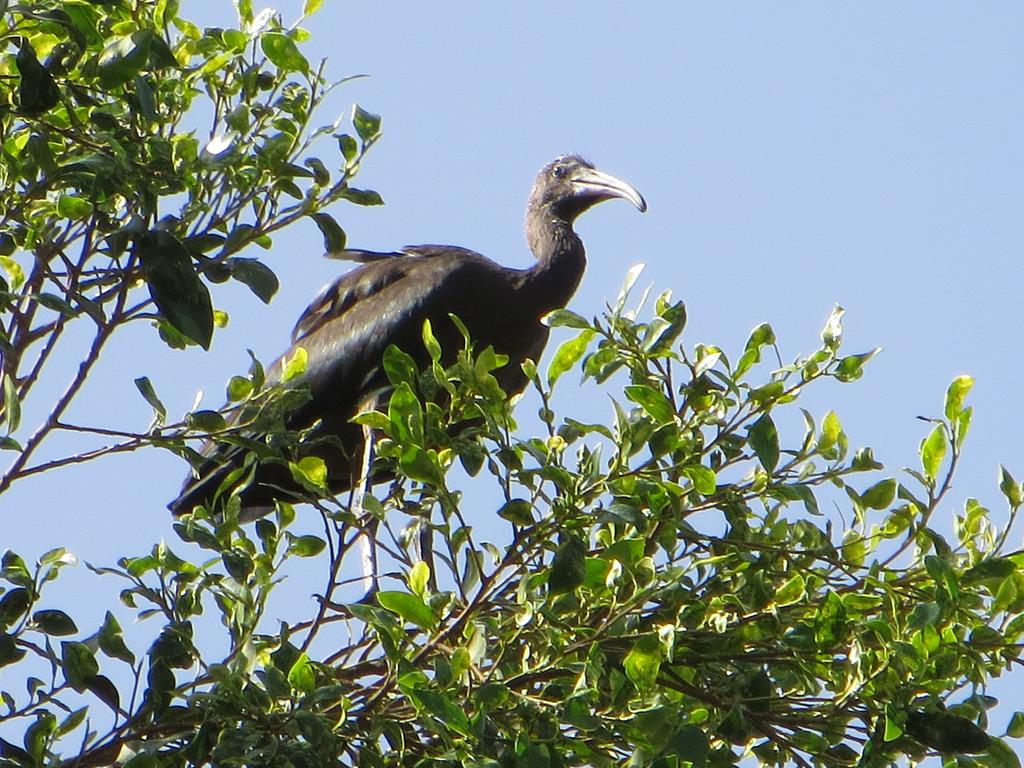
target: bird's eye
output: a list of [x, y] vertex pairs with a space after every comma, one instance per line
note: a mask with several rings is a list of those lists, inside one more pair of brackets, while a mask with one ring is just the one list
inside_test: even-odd
[[567, 169], [564, 165], [557, 165], [552, 168], [551, 175], [556, 178], [561, 178], [565, 176]]

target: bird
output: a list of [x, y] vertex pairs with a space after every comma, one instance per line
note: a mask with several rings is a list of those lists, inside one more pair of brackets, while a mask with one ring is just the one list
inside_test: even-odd
[[[526, 239], [536, 261], [525, 270], [503, 266], [473, 250], [449, 245], [417, 245], [389, 253], [351, 249], [327, 255], [357, 261], [360, 265], [328, 284], [305, 310], [294, 327], [290, 347], [267, 372], [267, 385], [281, 382], [282, 361], [291, 360], [299, 346], [306, 350], [306, 371], [286, 385], [308, 387], [308, 399], [286, 415], [286, 427], [295, 430], [309, 429], [313, 453], [325, 460], [329, 490], [335, 495], [354, 489], [359, 477], [363, 430], [351, 419], [388, 385], [381, 360], [391, 344], [410, 354], [422, 368], [430, 363], [421, 338], [424, 322], [428, 320], [443, 349], [454, 353], [464, 341], [450, 315], [461, 320], [477, 348], [490, 347], [509, 358], [508, 364], [494, 374], [508, 395], [523, 391], [528, 381], [520, 365], [526, 359], [539, 360], [550, 332], [541, 319], [552, 311], [566, 306], [580, 283], [586, 264], [584, 244], [572, 227], [577, 217], [595, 204], [615, 198], [626, 199], [642, 213], [648, 208], [643, 196], [630, 184], [597, 168], [578, 154], [557, 157], [538, 172], [528, 201], [525, 223]], [[245, 460], [245, 450], [207, 444], [205, 461], [186, 479], [178, 497], [167, 506], [177, 517], [202, 504], [210, 508], [225, 478]], [[243, 516], [251, 519], [271, 511], [276, 500], [297, 502], [309, 497], [282, 461], [259, 461], [248, 485], [239, 491]]]

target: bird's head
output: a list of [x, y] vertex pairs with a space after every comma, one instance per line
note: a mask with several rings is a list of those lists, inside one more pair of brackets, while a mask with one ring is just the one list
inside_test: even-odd
[[531, 195], [529, 207], [532, 211], [549, 213], [570, 223], [580, 214], [598, 202], [614, 198], [626, 199], [642, 212], [646, 210], [647, 205], [641, 194], [629, 184], [611, 175], [596, 169], [592, 163], [577, 155], [567, 155], [558, 158], [544, 167], [537, 176]]

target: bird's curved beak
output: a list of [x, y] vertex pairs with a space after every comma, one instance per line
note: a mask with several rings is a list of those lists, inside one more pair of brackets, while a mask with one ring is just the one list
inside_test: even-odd
[[646, 211], [647, 205], [642, 195], [632, 186], [626, 182], [614, 176], [596, 169], [586, 168], [581, 168], [573, 176], [571, 180], [575, 193], [578, 197], [588, 197], [598, 201], [618, 197], [629, 201], [641, 212]]

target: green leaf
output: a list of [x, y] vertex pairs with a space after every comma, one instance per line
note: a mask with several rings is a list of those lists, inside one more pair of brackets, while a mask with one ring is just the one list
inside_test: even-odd
[[922, 443], [920, 450], [920, 456], [925, 477], [930, 481], [934, 482], [938, 474], [946, 452], [947, 441], [944, 426], [938, 423], [929, 435]]
[[302, 16], [307, 17], [313, 15], [320, 9], [323, 4], [324, 0], [304, 0]]
[[18, 396], [14, 378], [10, 375], [6, 374], [2, 374], [3, 386], [3, 411], [0, 415], [6, 424], [6, 431], [9, 436], [18, 429], [21, 419], [21, 404]]
[[845, 309], [837, 304], [832, 311], [821, 333], [821, 339], [826, 348], [834, 352], [839, 348], [842, 342], [842, 318], [845, 313]]
[[798, 602], [805, 597], [806, 582], [804, 578], [801, 574], [797, 573], [785, 582], [776, 592], [774, 598], [775, 605], [783, 606], [793, 604]]
[[53, 636], [64, 636], [77, 633], [78, 629], [71, 617], [61, 610], [49, 609], [37, 611], [33, 614], [32, 621], [41, 632]]
[[996, 557], [991, 557], [977, 563], [965, 572], [961, 578], [961, 583], [970, 584], [992, 579], [1003, 579], [1017, 571], [1017, 565], [1010, 558]]
[[586, 558], [586, 546], [582, 539], [575, 535], [569, 535], [563, 540], [552, 561], [548, 579], [548, 589], [551, 594], [559, 594], [573, 591], [584, 583], [586, 574], [585, 562]]
[[1021, 486], [1004, 466], [1000, 466], [1000, 473], [999, 488], [1007, 499], [1011, 507], [1015, 509], [1024, 503], [1024, 491]]
[[430, 630], [436, 625], [437, 619], [433, 612], [419, 596], [399, 591], [381, 591], [376, 596], [377, 600], [382, 607], [396, 614], [406, 621], [423, 629]]
[[231, 377], [227, 386], [226, 391], [227, 399], [231, 402], [239, 402], [249, 397], [254, 392], [254, 386], [252, 381], [247, 377], [235, 375]]
[[160, 423], [164, 422], [166, 418], [166, 408], [158, 396], [153, 386], [148, 377], [142, 376], [134, 380], [135, 385], [146, 401], [153, 409]]
[[137, 249], [142, 265], [142, 272], [153, 299], [162, 316], [181, 334], [208, 350], [212, 337], [214, 324], [212, 302], [208, 291], [195, 272], [190, 255], [181, 242], [168, 233], [161, 232], [149, 233], [138, 238]]
[[623, 666], [627, 676], [640, 692], [644, 692], [652, 690], [656, 684], [662, 659], [662, 646], [656, 635], [644, 635], [635, 642], [632, 648], [623, 661]]
[[341, 198], [358, 205], [365, 206], [372, 206], [383, 205], [383, 200], [377, 191], [360, 189], [349, 187], [338, 193]]
[[703, 768], [707, 763], [707, 759], [710, 753], [710, 745], [708, 735], [695, 725], [684, 725], [673, 735], [664, 748], [665, 754], [674, 754], [681, 763], [689, 763], [692, 768]]
[[958, 754], [974, 754], [986, 751], [993, 740], [974, 723], [964, 717], [945, 711], [912, 711], [907, 714], [906, 723], [906, 732], [919, 742], [940, 752]]
[[56, 106], [60, 100], [60, 92], [52, 75], [38, 60], [35, 52], [27, 38], [21, 38], [21, 45], [15, 59], [15, 65], [20, 76], [17, 105], [18, 113], [29, 115], [40, 115]]
[[266, 304], [270, 303], [280, 286], [277, 276], [271, 269], [257, 259], [236, 257], [229, 260], [232, 276], [237, 280], [248, 286], [253, 293]]
[[382, 362], [386, 376], [392, 385], [407, 384], [411, 387], [417, 383], [419, 372], [418, 367], [412, 357], [394, 345], [389, 345], [384, 353]]
[[473, 735], [473, 730], [465, 710], [444, 695], [428, 689], [418, 688], [412, 692], [412, 696], [420, 702], [428, 713], [437, 719], [445, 726], [464, 736], [468, 737]]
[[431, 323], [429, 318], [424, 320], [422, 331], [422, 338], [424, 346], [433, 362], [437, 363], [441, 360], [442, 350], [440, 344], [433, 332]]
[[27, 613], [32, 604], [31, 592], [24, 588], [15, 588], [5, 593], [0, 599], [0, 629], [5, 629], [11, 626]]
[[1015, 749], [1000, 739], [992, 738], [984, 754], [974, 759], [974, 763], [983, 768], [1021, 768], [1021, 761]]
[[764, 469], [770, 473], [774, 470], [778, 463], [780, 454], [779, 436], [774, 422], [768, 413], [764, 413], [761, 417], [748, 428], [747, 441], [757, 456]]
[[261, 48], [269, 60], [280, 69], [286, 72], [297, 72], [308, 73], [309, 69], [308, 61], [301, 53], [295, 43], [288, 35], [278, 32], [265, 32], [260, 37]]
[[289, 536], [289, 540], [288, 552], [297, 556], [305, 558], [314, 557], [324, 550], [326, 546], [326, 542], [318, 536], [312, 535], [304, 535], [300, 536]]
[[311, 214], [311, 217], [314, 221], [321, 232], [323, 236], [325, 253], [329, 254], [341, 251], [345, 248], [347, 239], [344, 231], [331, 214], [320, 212]]
[[146, 29], [116, 38], [105, 47], [98, 60], [98, 73], [105, 87], [114, 88], [129, 82], [144, 68], [148, 60], [153, 39], [153, 31]]
[[702, 465], [691, 465], [683, 468], [684, 475], [689, 478], [695, 489], [699, 493], [705, 496], [713, 495], [717, 489], [717, 477], [715, 472], [711, 469]]
[[381, 127], [381, 120], [380, 116], [364, 110], [356, 104], [353, 111], [353, 124], [357, 133], [364, 143], [377, 138], [380, 133]]
[[127, 647], [122, 636], [121, 627], [111, 612], [106, 611], [104, 622], [99, 631], [98, 638], [99, 647], [105, 655], [125, 662], [130, 665], [135, 665], [135, 656]]
[[92, 651], [84, 643], [65, 641], [61, 643], [62, 670], [69, 685], [79, 692], [85, 689], [90, 678], [95, 677], [99, 671], [99, 666]]
[[515, 525], [524, 526], [530, 525], [535, 522], [532, 511], [532, 505], [528, 500], [522, 499], [512, 499], [504, 504], [497, 512], [498, 516], [506, 520]]
[[409, 572], [408, 577], [408, 583], [411, 591], [416, 595], [422, 598], [426, 593], [430, 577], [430, 567], [427, 562], [421, 560], [417, 562]]
[[314, 672], [312, 665], [306, 653], [302, 652], [291, 667], [287, 675], [288, 682], [296, 689], [305, 694], [310, 694], [315, 690], [316, 684]]
[[941, 616], [941, 608], [937, 603], [931, 602], [926, 603], [920, 603], [915, 606], [908, 619], [908, 628], [912, 630], [917, 630], [929, 626], [933, 626]]
[[776, 336], [771, 325], [767, 323], [762, 323], [753, 329], [745, 346], [745, 350], [734, 371], [734, 377], [739, 380], [752, 366], [761, 361], [761, 348], [766, 345], [776, 344]]
[[187, 423], [190, 428], [197, 431], [210, 433], [217, 432], [224, 430], [226, 426], [226, 422], [222, 414], [216, 411], [206, 409], [193, 412], [188, 415]]
[[16, 640], [14, 636], [0, 631], [0, 668], [12, 664], [16, 663], [26, 656], [26, 651], [19, 648]]
[[969, 393], [975, 382], [973, 377], [967, 375], [963, 375], [954, 379], [948, 388], [945, 399], [944, 412], [947, 419], [952, 422], [958, 418], [963, 408], [963, 404], [968, 393]]
[[563, 308], [554, 310], [546, 315], [542, 319], [542, 323], [552, 328], [557, 327], [567, 327], [582, 330], [587, 330], [591, 328], [591, 324], [583, 317], [569, 310]]
[[1024, 712], [1016, 711], [1012, 715], [1006, 731], [1006, 735], [1015, 738], [1019, 738], [1024, 737]]
[[23, 742], [26, 749], [32, 757], [36, 765], [43, 765], [47, 746], [55, 733], [57, 725], [56, 717], [51, 712], [39, 711], [35, 722], [30, 725], [26, 730]]
[[863, 505], [871, 509], [879, 510], [883, 510], [888, 508], [895, 498], [897, 486], [897, 481], [893, 478], [887, 478], [875, 484], [863, 492], [860, 497]]
[[58, 198], [57, 207], [57, 211], [58, 215], [64, 218], [72, 220], [83, 220], [88, 218], [93, 212], [93, 205], [87, 200], [83, 198], [70, 195], [62, 195]]
[[547, 378], [548, 386], [552, 387], [559, 378], [576, 364], [584, 354], [595, 332], [589, 329], [582, 332], [577, 336], [563, 343], [556, 352], [548, 369]]
[[835, 378], [842, 382], [851, 382], [861, 378], [863, 371], [863, 366], [881, 350], [881, 348], [877, 348], [869, 352], [845, 357], [839, 361], [835, 370]]
[[295, 350], [291, 357], [284, 362], [282, 377], [282, 382], [285, 383], [295, 380], [305, 374], [308, 360], [308, 353], [304, 347], [298, 346]]
[[627, 385], [624, 390], [625, 396], [639, 405], [658, 423], [668, 423], [673, 421], [676, 414], [675, 409], [666, 395], [650, 386], [644, 385]]

